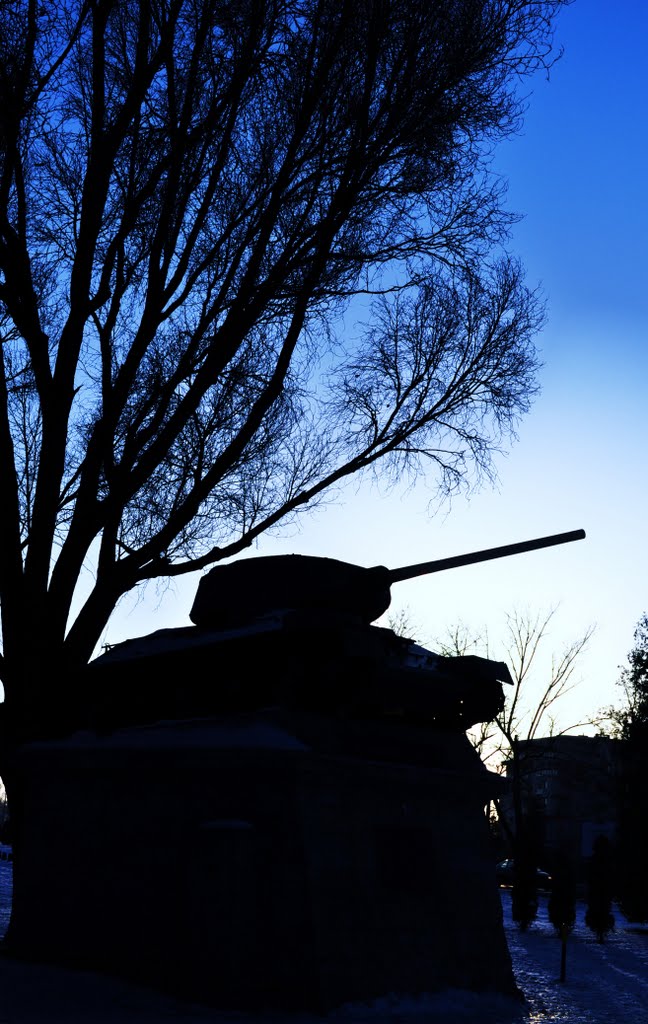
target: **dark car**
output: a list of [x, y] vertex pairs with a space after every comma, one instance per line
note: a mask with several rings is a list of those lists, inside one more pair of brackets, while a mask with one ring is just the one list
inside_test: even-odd
[[[510, 858], [499, 862], [496, 866], [496, 879], [501, 886], [509, 886], [513, 885], [515, 872], [515, 864], [514, 859]], [[539, 868], [535, 868], [536, 884], [539, 889], [548, 889], [551, 885], [551, 875], [547, 872]]]

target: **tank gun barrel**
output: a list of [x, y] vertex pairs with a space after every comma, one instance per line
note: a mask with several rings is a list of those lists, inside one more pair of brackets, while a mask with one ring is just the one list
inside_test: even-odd
[[517, 554], [574, 541], [585, 538], [585, 531], [581, 529], [568, 532], [468, 553], [388, 570], [389, 584], [449, 569]]

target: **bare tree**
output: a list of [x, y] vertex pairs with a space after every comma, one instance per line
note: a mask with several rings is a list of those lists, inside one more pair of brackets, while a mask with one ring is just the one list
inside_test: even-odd
[[[497, 658], [506, 661], [513, 681], [512, 690], [506, 694], [504, 708], [492, 722], [481, 723], [468, 734], [484, 762], [499, 772], [506, 771], [511, 783], [509, 798], [495, 801], [495, 812], [499, 828], [516, 854], [516, 880], [517, 910], [521, 926], [525, 927], [535, 914], [533, 894], [535, 887], [536, 825], [527, 798], [528, 781], [537, 766], [528, 744], [543, 731], [547, 737], [559, 736], [601, 721], [596, 715], [560, 726], [556, 714], [556, 704], [573, 689], [579, 680], [574, 678], [579, 658], [586, 648], [594, 632], [591, 626], [578, 638], [567, 643], [559, 654], [552, 652], [547, 660], [545, 654], [556, 607], [546, 612], [513, 611], [506, 616], [506, 634]], [[473, 634], [463, 625], [452, 627], [447, 640], [442, 643], [443, 653], [477, 653], [489, 657], [488, 632]]]
[[[538, 767], [528, 744], [544, 730], [549, 737], [559, 736], [595, 722], [594, 717], [560, 726], [555, 713], [557, 704], [579, 682], [574, 676], [578, 660], [590, 641], [594, 628], [590, 627], [578, 638], [567, 643], [559, 654], [552, 652], [548, 660], [544, 656], [552, 622], [557, 611], [554, 607], [547, 612], [522, 612], [515, 610], [506, 616], [506, 635], [498, 652], [498, 660], [506, 660], [513, 682], [512, 690], [506, 694], [504, 707], [492, 722], [481, 723], [468, 734], [483, 761], [500, 772], [506, 772], [512, 786], [506, 797], [494, 801], [496, 825], [514, 853], [513, 917], [524, 930], [537, 913], [536, 880], [539, 823], [527, 796], [528, 780]], [[474, 634], [461, 624], [451, 628], [447, 638], [440, 645], [444, 654], [478, 654], [489, 657], [488, 631]], [[492, 811], [490, 804], [486, 812], [491, 819]]]
[[648, 885], [645, 875], [645, 865], [648, 852], [648, 799], [646, 789], [646, 779], [648, 772], [648, 614], [644, 613], [638, 621], [634, 634], [634, 644], [627, 657], [627, 664], [621, 668], [618, 684], [623, 695], [621, 706], [609, 708], [606, 716], [612, 735], [623, 741], [619, 764], [620, 774], [618, 814], [617, 862], [619, 866], [617, 889], [622, 911], [632, 921], [648, 921]]
[[[507, 693], [504, 708], [492, 722], [482, 723], [471, 732], [471, 739], [485, 761], [501, 772], [511, 757], [515, 742], [532, 740], [540, 734], [541, 729], [549, 736], [561, 735], [598, 722], [596, 715], [565, 725], [559, 724], [555, 705], [575, 687], [579, 680], [574, 678], [579, 657], [587, 647], [595, 629], [589, 626], [580, 637], [567, 643], [559, 653], [552, 652], [547, 659], [545, 654], [551, 626], [557, 611], [556, 607], [544, 612], [514, 611], [507, 614], [505, 635], [497, 649], [497, 659], [507, 662], [514, 688]], [[443, 654], [477, 654], [490, 658], [490, 643], [487, 630], [472, 632], [462, 623], [450, 628], [445, 638], [437, 641], [436, 648]]]
[[547, 673], [534, 697], [529, 701], [524, 699], [528, 694], [528, 681], [531, 677], [541, 647], [545, 647], [550, 625], [556, 613], [555, 608], [545, 613], [539, 613], [534, 617], [514, 611], [506, 618], [509, 638], [508, 651], [509, 664], [513, 666], [512, 674], [514, 683], [513, 692], [497, 722], [499, 729], [510, 745], [515, 738], [532, 740], [539, 734], [541, 725], [549, 736], [562, 735], [592, 723], [591, 717], [559, 727], [555, 712], [556, 703], [574, 688], [578, 681], [573, 678], [578, 659], [589, 643], [595, 628], [589, 626], [580, 637], [567, 643], [559, 654], [552, 651]]
[[390, 611], [386, 618], [386, 625], [390, 629], [398, 636], [408, 640], [414, 643], [420, 643], [419, 637], [421, 633], [421, 626], [414, 620], [411, 610], [408, 606], [402, 606]]
[[[437, 473], [440, 487], [451, 490], [491, 467], [491, 454], [510, 436], [536, 389], [534, 337], [544, 319], [541, 299], [525, 286], [521, 267], [501, 249], [512, 217], [502, 207], [503, 185], [489, 171], [492, 146], [519, 128], [519, 78], [551, 63], [552, 21], [565, 0], [462, 0], [359, 0], [6, 0], [0, 10], [0, 527], [1, 677], [5, 688], [4, 731], [7, 742], [64, 725], [75, 702], [76, 671], [89, 659], [119, 597], [147, 579], [180, 575], [239, 553], [263, 533], [330, 493], [348, 476], [381, 467], [396, 478], [406, 469]], [[365, 325], [349, 332], [343, 315], [360, 294], [371, 302]]]

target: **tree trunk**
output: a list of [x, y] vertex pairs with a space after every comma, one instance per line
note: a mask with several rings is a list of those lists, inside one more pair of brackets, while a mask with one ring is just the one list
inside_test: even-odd
[[[43, 664], [40, 669], [41, 679], [49, 675], [50, 691], [49, 695], [44, 685], [36, 689], [25, 686], [23, 691], [7, 686], [5, 702], [0, 704], [0, 776], [5, 786], [10, 822], [13, 857], [13, 891], [10, 923], [5, 940], [11, 951], [20, 954], [38, 946], [38, 936], [34, 935], [32, 923], [27, 929], [24, 921], [34, 921], [33, 902], [38, 897], [30, 883], [30, 867], [33, 857], [48, 856], [33, 837], [38, 835], [38, 823], [32, 820], [33, 810], [30, 806], [30, 775], [25, 753], [30, 743], [49, 740], [73, 731], [79, 720], [79, 709], [74, 708], [72, 701], [73, 684], [69, 683], [60, 697], [57, 690], [55, 702], [50, 674]], [[20, 694], [21, 700], [14, 699], [16, 692]], [[35, 703], [40, 696], [41, 703]]]
[[25, 884], [24, 868], [25, 806], [25, 794], [24, 779], [18, 766], [15, 748], [6, 746], [3, 741], [0, 762], [0, 774], [5, 785], [10, 821], [13, 856], [13, 886], [10, 922], [5, 938], [5, 943], [11, 952], [20, 952], [20, 941], [15, 941], [20, 932], [21, 910], [24, 904], [24, 897], [28, 890]]

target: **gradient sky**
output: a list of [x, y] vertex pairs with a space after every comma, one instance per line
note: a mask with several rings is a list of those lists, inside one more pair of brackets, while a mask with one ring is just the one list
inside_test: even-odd
[[[516, 609], [536, 613], [557, 607], [546, 649], [549, 654], [595, 625], [595, 632], [577, 673], [583, 680], [561, 705], [560, 725], [585, 718], [620, 698], [615, 683], [632, 643], [635, 624], [648, 606], [646, 524], [648, 485], [646, 478], [648, 347], [648, 144], [646, 140], [648, 7], [644, 0], [576, 0], [557, 19], [556, 40], [565, 53], [548, 78], [541, 75], [528, 86], [529, 106], [522, 134], [500, 147], [496, 163], [509, 180], [509, 207], [525, 217], [514, 230], [511, 246], [527, 267], [529, 285], [541, 284], [548, 300], [549, 322], [537, 341], [542, 357], [541, 394], [519, 428], [519, 439], [508, 455], [497, 459], [498, 485], [458, 499], [431, 516], [428, 507], [432, 494], [425, 484], [386, 495], [367, 484], [348, 486], [343, 504], [329, 506], [302, 519], [301, 529], [263, 540], [255, 553], [299, 552], [391, 567], [580, 528], [588, 533], [585, 541], [399, 584], [393, 591], [392, 612], [405, 611], [420, 641], [430, 644], [459, 621], [474, 630], [488, 629], [491, 657], [501, 658], [506, 613]], [[196, 584], [195, 576], [156, 593], [151, 586], [141, 598], [125, 597], [106, 633], [105, 641], [113, 642], [158, 628], [186, 624]]]

